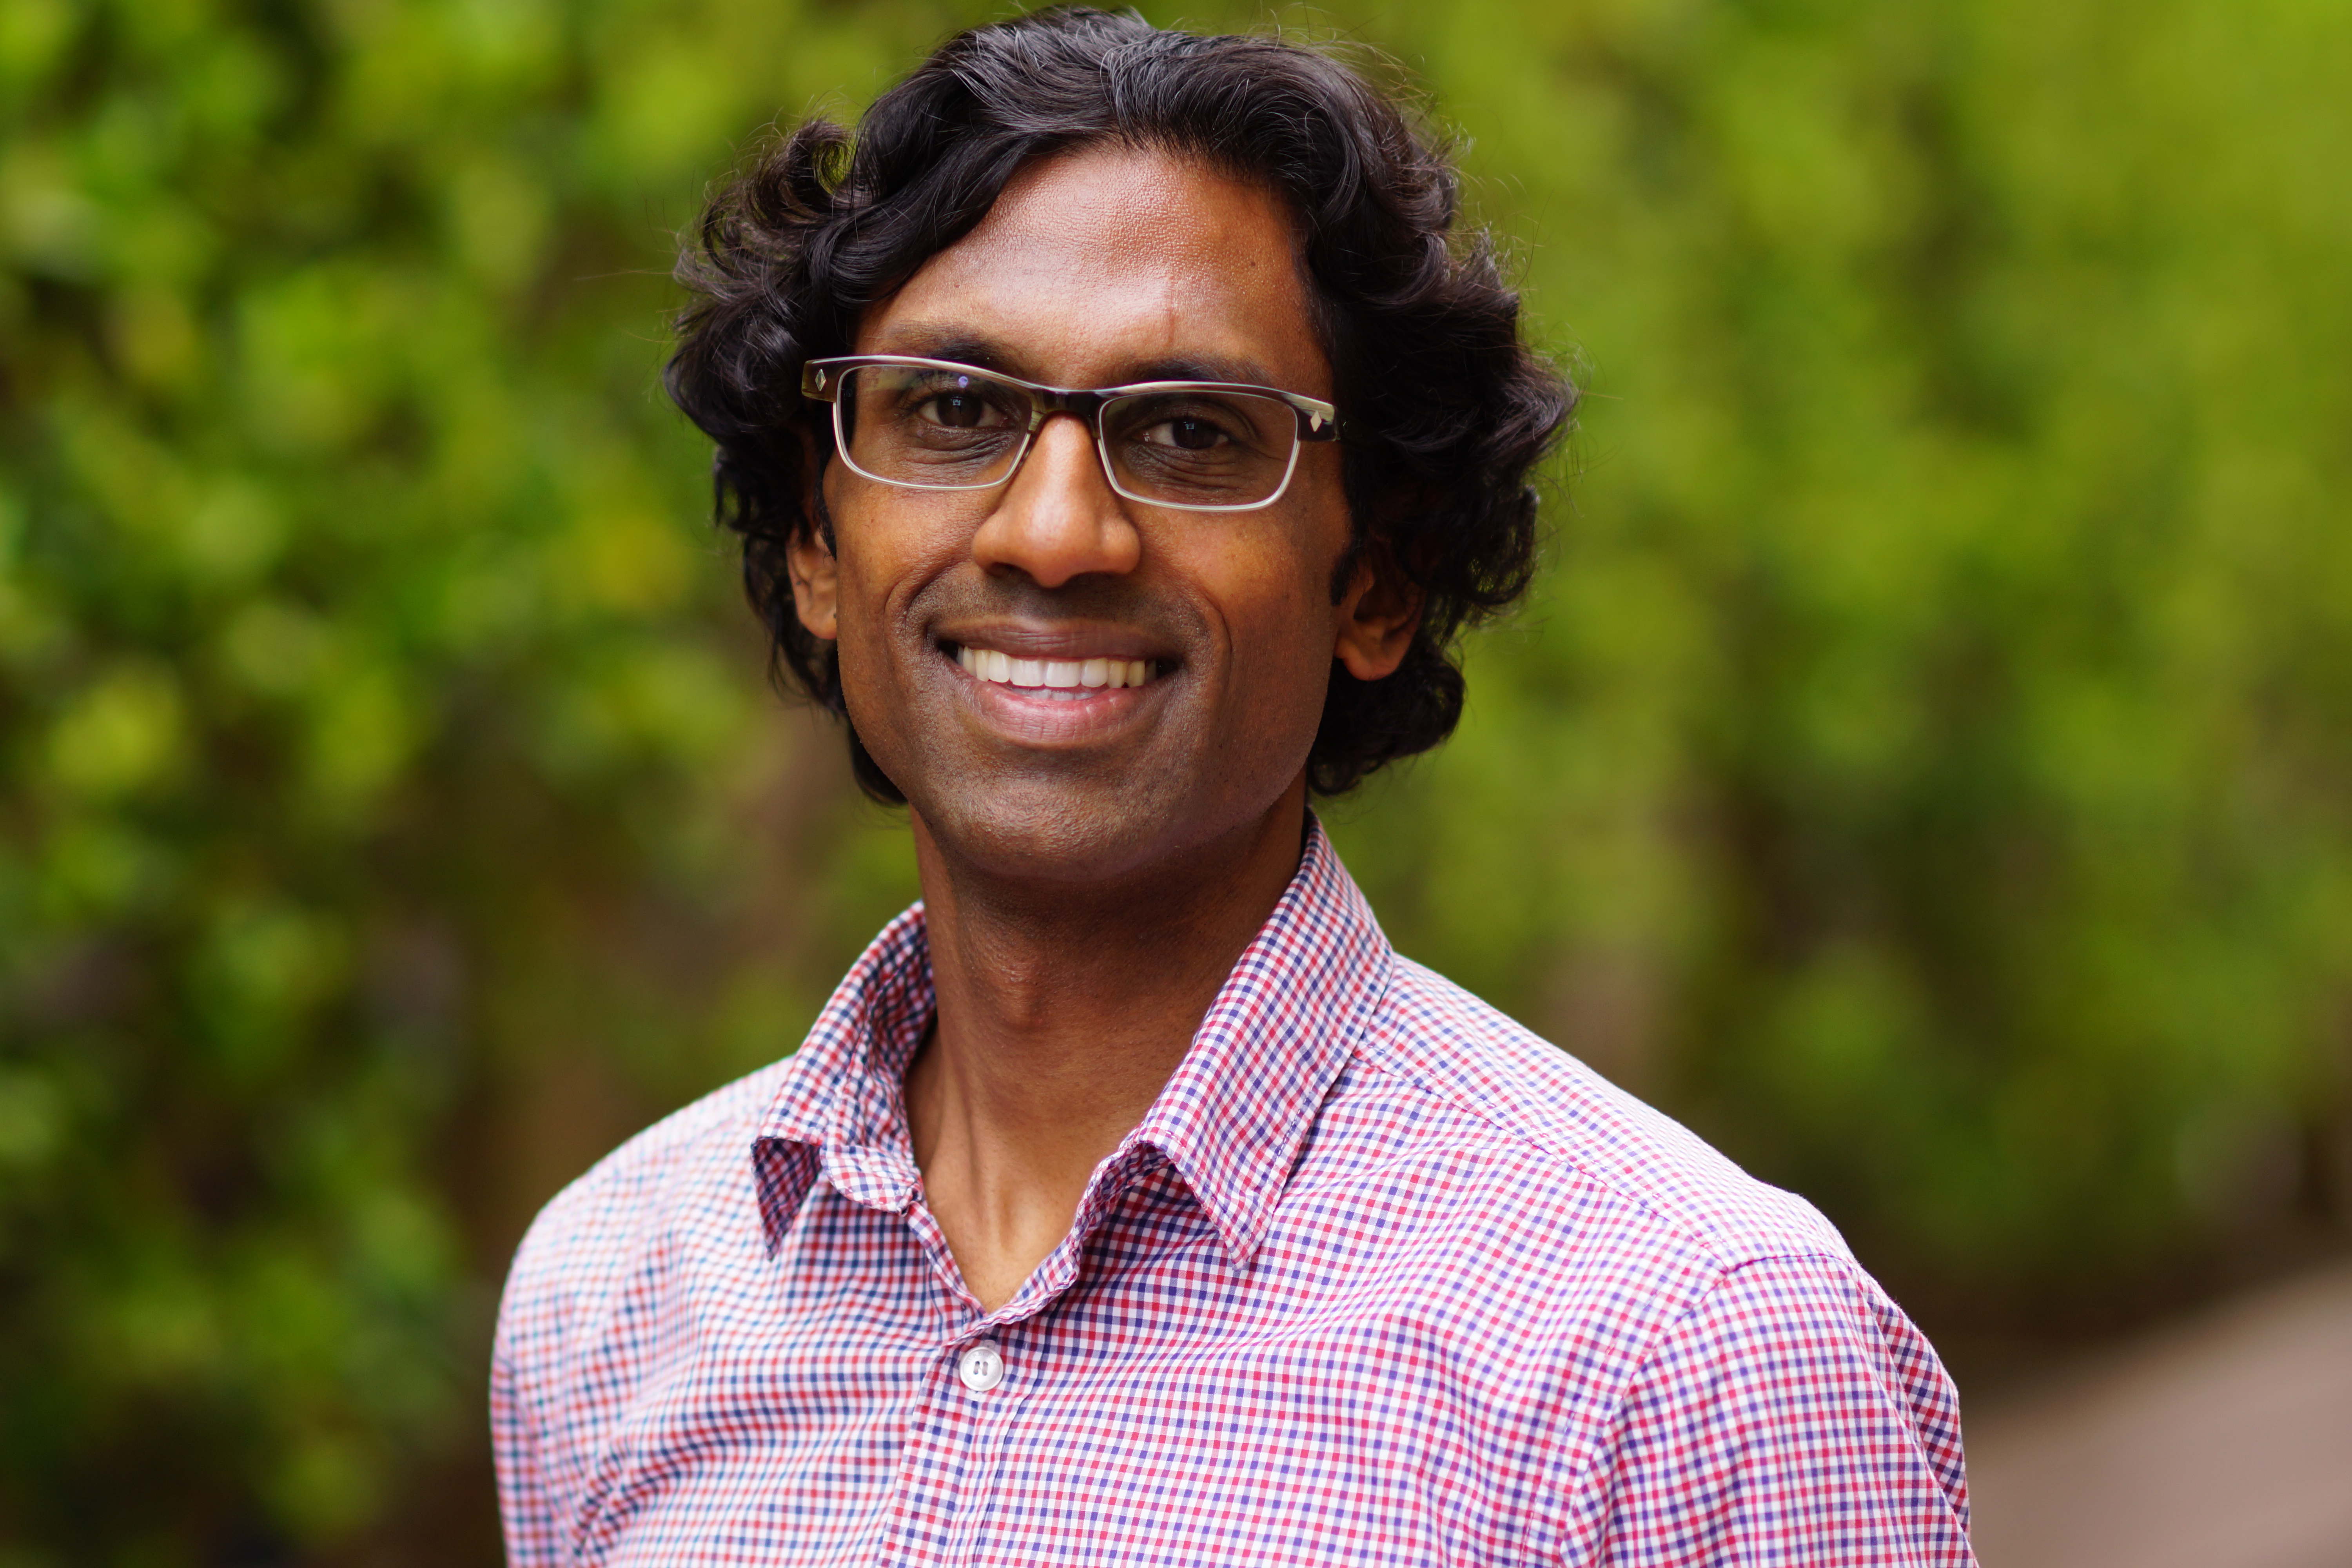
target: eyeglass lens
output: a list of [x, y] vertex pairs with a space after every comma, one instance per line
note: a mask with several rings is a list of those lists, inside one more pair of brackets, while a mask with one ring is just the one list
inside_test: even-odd
[[[1263, 504], [1281, 492], [1290, 472], [1297, 439], [1297, 416], [1286, 402], [1249, 394], [1178, 389], [1137, 393], [1106, 400], [1099, 416], [1099, 445], [1113, 487], [1133, 500], [1193, 508], [1239, 508]], [[853, 468], [874, 479], [921, 488], [982, 488], [1007, 479], [1027, 446], [1034, 402], [1026, 388], [981, 374], [916, 366], [868, 365], [845, 373], [836, 405], [845, 455]]]

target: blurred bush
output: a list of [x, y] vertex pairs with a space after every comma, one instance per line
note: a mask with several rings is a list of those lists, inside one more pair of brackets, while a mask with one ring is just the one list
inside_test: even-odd
[[[11, 0], [0, 12], [0, 1557], [11, 1563], [282, 1562], [406, 1538], [436, 1463], [478, 1477], [479, 1367], [502, 1257], [535, 1203], [632, 1125], [791, 1046], [840, 964], [911, 885], [899, 837], [848, 803], [832, 740], [772, 710], [723, 556], [702, 532], [704, 455], [656, 394], [668, 237], [749, 135], [836, 91], [845, 112], [973, 9], [709, 0]], [[2352, 13], [2321, 4], [1456, 0], [1444, 8], [1347, 7], [1310, 17], [1400, 54], [1467, 135], [1476, 205], [1515, 237], [1542, 331], [1585, 353], [1593, 395], [1538, 603], [1475, 648], [1471, 718], [1449, 749], [1333, 814], [1397, 939], [1823, 1205], [1936, 1326], [2125, 1302], [2168, 1268], [2287, 1225], [2340, 1222], [2352, 969], [2352, 531], [2345, 528], [2352, 429], [2352, 209], [2343, 178]], [[431, 1561], [488, 1553], [478, 1502]]]

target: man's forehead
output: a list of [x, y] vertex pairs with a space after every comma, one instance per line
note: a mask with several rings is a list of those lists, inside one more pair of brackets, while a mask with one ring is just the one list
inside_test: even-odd
[[1313, 394], [1328, 391], [1328, 378], [1296, 260], [1290, 216], [1278, 196], [1200, 163], [1154, 152], [1107, 146], [1052, 159], [1022, 171], [971, 234], [930, 259], [898, 294], [860, 326], [858, 350], [973, 360], [1040, 380], [1173, 376], [1273, 382]]
[[1293, 223], [1282, 197], [1260, 183], [1247, 181], [1198, 158], [1147, 147], [1101, 144], [1040, 160], [1023, 168], [1006, 184], [979, 225], [954, 248], [991, 257], [1034, 247], [1042, 239], [1115, 255], [1150, 247], [1180, 260], [1222, 271], [1295, 268]]

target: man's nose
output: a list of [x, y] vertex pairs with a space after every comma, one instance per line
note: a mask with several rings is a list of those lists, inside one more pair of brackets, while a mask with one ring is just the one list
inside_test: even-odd
[[1140, 558], [1140, 538], [1117, 495], [1110, 488], [1090, 431], [1079, 418], [1065, 415], [1048, 418], [1034, 437], [1032, 447], [973, 540], [973, 558], [983, 569], [1010, 568], [1023, 573], [1049, 590], [1088, 574], [1121, 574], [1134, 570]]

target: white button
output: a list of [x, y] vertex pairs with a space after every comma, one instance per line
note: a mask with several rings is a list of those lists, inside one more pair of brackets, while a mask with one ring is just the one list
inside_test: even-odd
[[958, 1359], [958, 1375], [964, 1386], [971, 1392], [984, 1394], [999, 1386], [1004, 1376], [1004, 1361], [998, 1346], [993, 1342], [981, 1341], [967, 1348]]

